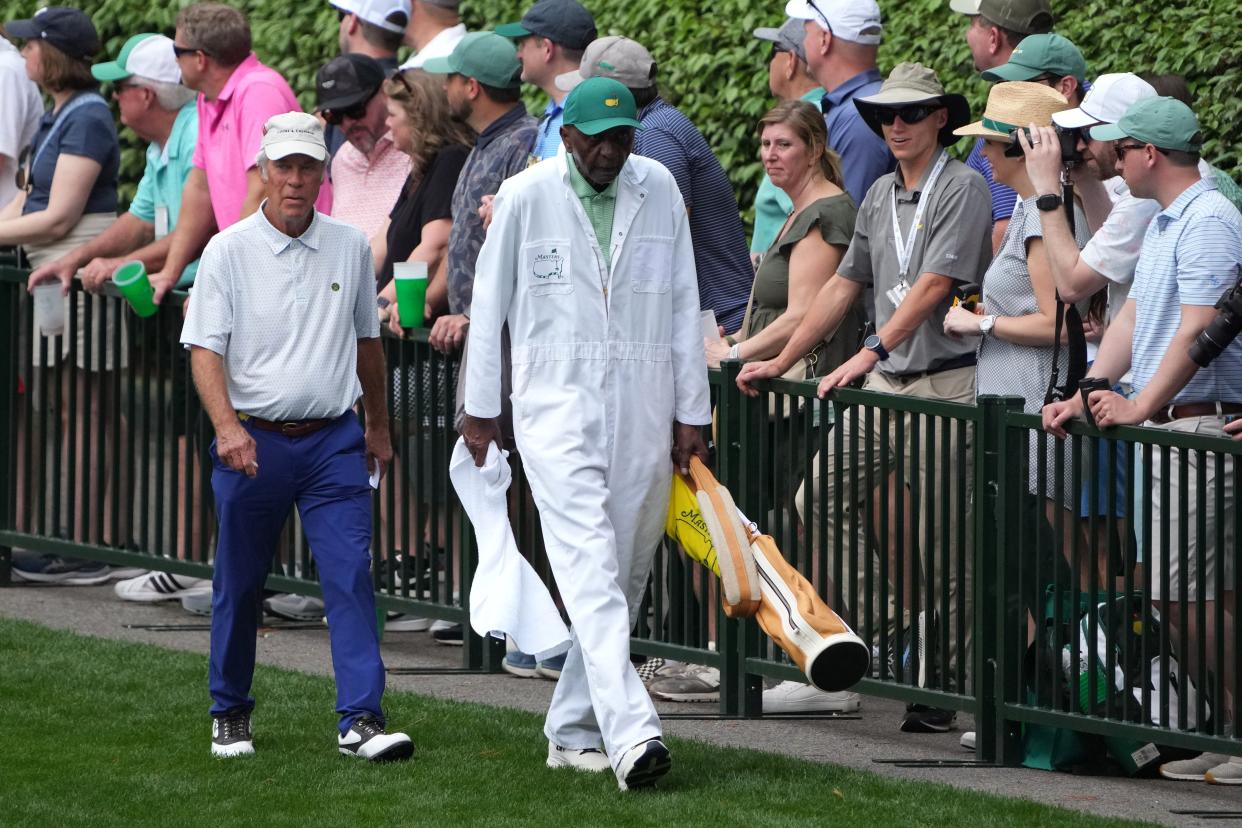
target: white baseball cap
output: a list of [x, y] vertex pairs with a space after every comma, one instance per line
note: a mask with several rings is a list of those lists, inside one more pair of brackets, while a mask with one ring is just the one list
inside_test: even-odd
[[881, 41], [882, 32], [881, 11], [875, 0], [788, 0], [785, 10], [787, 17], [816, 22], [820, 27], [845, 40], [866, 45], [878, 45]]
[[166, 36], [153, 33], [142, 33], [133, 36], [126, 41], [115, 60], [92, 65], [91, 71], [96, 80], [103, 82], [115, 82], [134, 76], [156, 81], [177, 84], [181, 82], [182, 76], [173, 48], [173, 41]]
[[364, 21], [394, 33], [404, 33], [411, 17], [411, 0], [329, 0], [332, 6], [355, 16]]
[[1104, 123], [1117, 123], [1131, 106], [1139, 100], [1157, 97], [1157, 92], [1152, 85], [1132, 73], [1112, 73], [1098, 76], [1079, 107], [1055, 113], [1051, 118], [1056, 125], [1066, 129], [1073, 129]]
[[297, 154], [305, 155], [320, 161], [325, 161], [329, 155], [319, 119], [308, 113], [293, 111], [274, 116], [268, 119], [265, 124], [259, 155], [271, 160], [276, 160]]

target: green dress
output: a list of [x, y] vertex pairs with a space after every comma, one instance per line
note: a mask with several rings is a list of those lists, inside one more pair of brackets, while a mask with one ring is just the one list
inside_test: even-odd
[[[844, 193], [815, 201], [797, 214], [783, 234], [779, 236], [766, 253], [756, 273], [751, 311], [745, 337], [751, 338], [769, 325], [786, 310], [789, 296], [789, 261], [796, 244], [816, 229], [827, 244], [848, 247], [853, 234], [857, 209], [851, 197]], [[855, 354], [860, 346], [865, 320], [862, 304], [859, 300], [848, 310], [836, 332], [817, 346], [814, 352], [814, 364], [808, 376], [823, 376]]]

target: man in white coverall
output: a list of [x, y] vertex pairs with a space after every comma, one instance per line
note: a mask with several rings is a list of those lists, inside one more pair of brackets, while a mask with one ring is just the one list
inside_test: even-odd
[[507, 323], [512, 343], [514, 434], [541, 517], [547, 552], [572, 628], [572, 643], [547, 716], [548, 766], [614, 772], [622, 790], [653, 785], [671, 766], [656, 710], [629, 660], [629, 637], [666, 517], [673, 461], [685, 468], [692, 453], [707, 458], [699, 427], [710, 422], [707, 374], [698, 320], [699, 297], [687, 215], [673, 176], [657, 162], [629, 154], [638, 123], [632, 94], [615, 80], [594, 77], [578, 86], [566, 99], [561, 153], [505, 181], [495, 198], [493, 222], [478, 259], [466, 373], [463, 438], [479, 466], [490, 442], [500, 442], [501, 328]]

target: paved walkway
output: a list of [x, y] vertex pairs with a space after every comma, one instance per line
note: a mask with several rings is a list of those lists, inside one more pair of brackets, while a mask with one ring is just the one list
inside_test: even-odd
[[[936, 735], [904, 735], [896, 729], [903, 707], [896, 702], [866, 698], [859, 718], [842, 719], [723, 721], [667, 720], [667, 734], [725, 746], [745, 747], [879, 773], [894, 778], [933, 781], [968, 789], [1033, 800], [1096, 814], [1173, 825], [1221, 824], [1220, 815], [1210, 821], [1171, 813], [1174, 809], [1242, 813], [1242, 788], [1119, 778], [1069, 776], [1023, 769], [975, 768], [898, 768], [875, 759], [971, 759], [958, 745], [960, 730]], [[204, 654], [208, 651], [208, 634], [199, 620], [183, 612], [178, 605], [147, 605], [119, 602], [108, 587], [73, 588], [22, 586], [0, 590], [0, 616], [32, 621], [48, 627]], [[436, 697], [542, 712], [551, 698], [552, 682], [501, 675], [390, 676], [389, 687]], [[261, 632], [257, 656], [262, 663], [314, 674], [330, 675], [330, 661], [326, 629], [273, 630]], [[426, 634], [389, 632], [384, 642], [384, 658], [389, 667], [454, 667], [460, 665], [460, 650], [435, 645]], [[714, 706], [663, 704], [662, 713], [712, 712]], [[170, 625], [168, 630], [137, 629], [128, 625]], [[968, 717], [959, 721], [959, 729], [972, 727]], [[204, 687], [204, 712], [208, 703]]]

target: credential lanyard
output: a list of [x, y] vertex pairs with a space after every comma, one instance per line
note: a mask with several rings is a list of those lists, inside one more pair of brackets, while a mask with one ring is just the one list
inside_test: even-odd
[[925, 185], [921, 191], [908, 238], [904, 238], [899, 225], [896, 202], [897, 185], [895, 181], [890, 194], [890, 201], [895, 247], [898, 258], [900, 284], [904, 285], [908, 284], [908, 271], [919, 229], [937, 179], [948, 161], [948, 154], [942, 149]]

